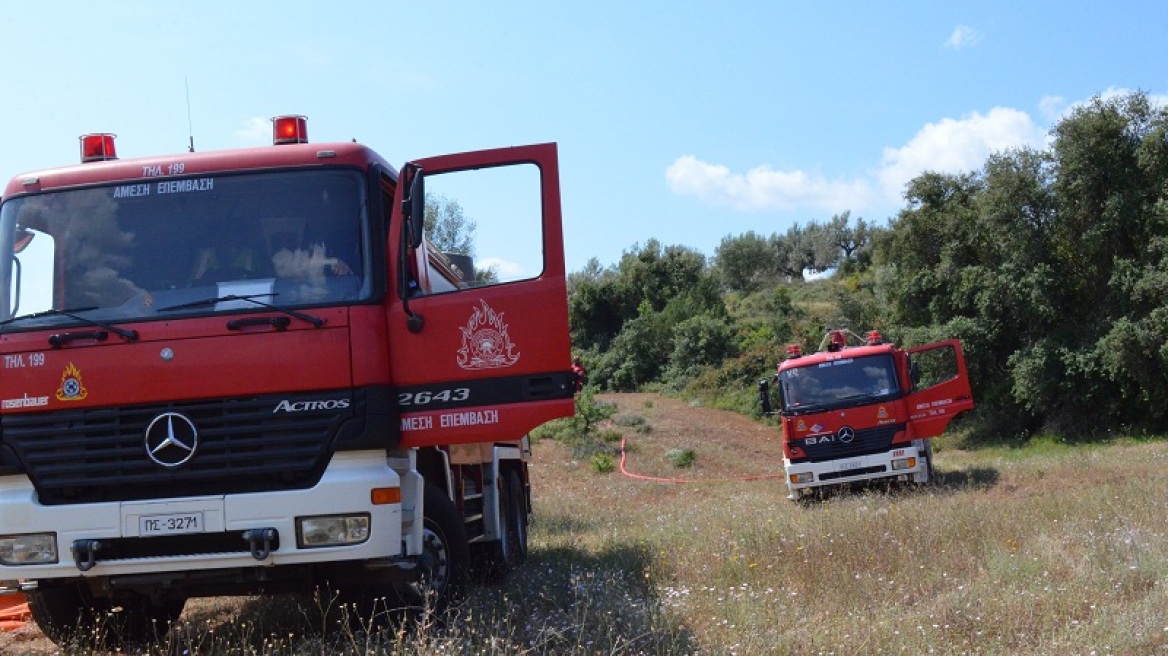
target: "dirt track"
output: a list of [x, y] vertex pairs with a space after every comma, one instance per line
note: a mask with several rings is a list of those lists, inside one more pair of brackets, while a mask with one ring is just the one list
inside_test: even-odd
[[[690, 405], [682, 401], [653, 394], [634, 393], [602, 395], [598, 397], [601, 401], [613, 403], [620, 409], [615, 419], [619, 423], [621, 415], [641, 415], [652, 429], [645, 434], [617, 425], [632, 447], [626, 461], [628, 470], [635, 473], [674, 479], [700, 479], [711, 476], [724, 477], [749, 477], [781, 474], [782, 454], [777, 427], [772, 428], [736, 413]], [[679, 470], [669, 465], [668, 459], [658, 456], [668, 450], [689, 448], [699, 454], [692, 468]]]

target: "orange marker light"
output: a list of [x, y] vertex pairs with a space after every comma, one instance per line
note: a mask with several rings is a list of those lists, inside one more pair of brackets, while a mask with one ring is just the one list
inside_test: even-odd
[[114, 141], [116, 135], [108, 133], [85, 134], [80, 137], [81, 147], [81, 159], [83, 163], [87, 162], [113, 160], [117, 159]]
[[308, 142], [306, 123], [306, 117], [294, 115], [276, 117], [272, 119], [273, 125], [273, 145], [304, 143]]
[[398, 503], [401, 501], [401, 488], [393, 487], [391, 488], [375, 488], [371, 490], [371, 503], [374, 505], [384, 505]]

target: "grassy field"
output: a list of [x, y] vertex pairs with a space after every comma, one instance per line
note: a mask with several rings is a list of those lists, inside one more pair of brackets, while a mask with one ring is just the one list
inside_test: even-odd
[[[532, 471], [537, 520], [531, 531], [531, 558], [525, 569], [500, 585], [474, 588], [446, 624], [371, 635], [350, 631], [322, 632], [314, 614], [285, 599], [192, 600], [180, 626], [150, 653], [218, 654], [1168, 654], [1168, 512], [1168, 443], [1123, 441], [1094, 447], [1038, 443], [1023, 448], [964, 451], [937, 443], [938, 483], [925, 489], [851, 491], [812, 503], [791, 503], [778, 477], [782, 457], [773, 430], [742, 417], [651, 395], [604, 396], [620, 407], [616, 419], [628, 442], [626, 470], [640, 476], [688, 481], [666, 483], [592, 471], [587, 458], [556, 442], [539, 441]], [[33, 629], [0, 636], [3, 653], [61, 653]], [[691, 449], [693, 466], [677, 469], [669, 453]], [[81, 638], [63, 653], [104, 653]]]

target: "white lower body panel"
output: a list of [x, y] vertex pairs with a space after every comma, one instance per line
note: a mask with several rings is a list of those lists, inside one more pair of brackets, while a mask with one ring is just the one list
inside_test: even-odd
[[[309, 489], [209, 497], [51, 506], [40, 506], [32, 486], [25, 477], [0, 478], [0, 535], [55, 533], [59, 561], [55, 564], [0, 566], [0, 581], [105, 576], [246, 567], [256, 567], [376, 559], [402, 555], [402, 504], [372, 505], [371, 488], [400, 487], [400, 477], [387, 465], [385, 451], [337, 453], [317, 485]], [[136, 558], [102, 561], [100, 555], [91, 569], [82, 572], [74, 561], [70, 548], [79, 540], [139, 538], [144, 542], [155, 538], [142, 536], [142, 532], [167, 528], [205, 533], [270, 528], [278, 530], [279, 548], [257, 561], [249, 552]], [[371, 518], [369, 539], [357, 545], [302, 549], [297, 546], [296, 519], [300, 517], [368, 512]]]
[[[925, 441], [915, 439], [911, 445], [895, 448], [882, 453], [842, 458], [826, 461], [793, 463], [788, 459], [783, 459], [790, 496], [794, 498], [814, 488], [894, 477], [921, 483], [928, 482], [929, 468]], [[797, 483], [792, 480], [798, 476], [808, 479]], [[894, 470], [894, 462], [901, 462], [901, 468]], [[910, 461], [912, 466], [906, 466], [905, 461]]]

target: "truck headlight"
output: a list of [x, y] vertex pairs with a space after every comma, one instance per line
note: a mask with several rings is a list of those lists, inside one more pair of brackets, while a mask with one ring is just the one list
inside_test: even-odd
[[35, 534], [0, 536], [0, 563], [10, 566], [58, 563], [56, 537], [54, 533]]
[[370, 536], [370, 514], [359, 514], [355, 515], [339, 515], [296, 518], [298, 547], [307, 548], [349, 545], [365, 542]]
[[892, 471], [911, 469], [916, 466], [916, 458], [909, 457], [911, 458], [899, 459], [892, 460]]
[[813, 482], [813, 473], [809, 472], [803, 472], [801, 473], [796, 473], [790, 474], [789, 479], [792, 484], [801, 484]]

